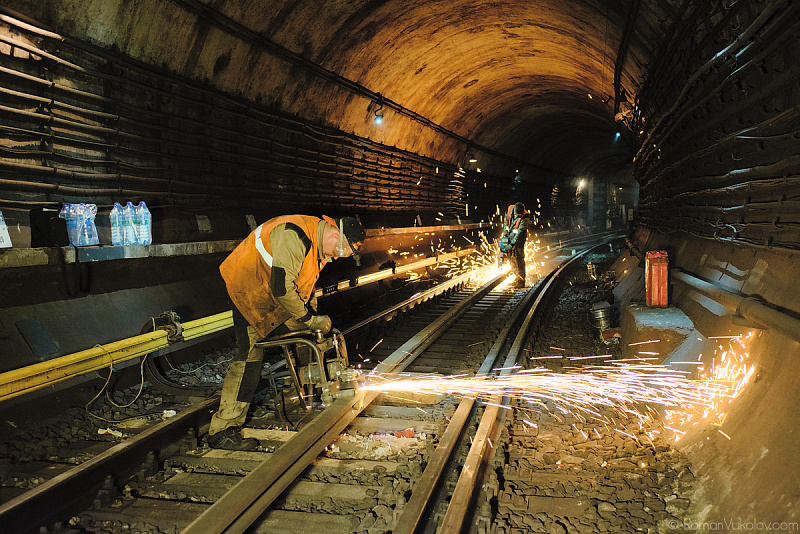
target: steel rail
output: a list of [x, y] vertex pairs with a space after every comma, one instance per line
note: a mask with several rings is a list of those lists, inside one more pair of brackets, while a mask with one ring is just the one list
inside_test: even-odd
[[[208, 414], [215, 409], [219, 399], [215, 397], [206, 400], [194, 407], [182, 412], [177, 416], [160, 423], [137, 436], [113, 447], [92, 459], [0, 506], [0, 524], [14, 532], [38, 532], [41, 525], [58, 521], [90, 506], [96, 491], [103, 487], [104, 481], [110, 472], [118, 476], [130, 476], [145, 460], [147, 453], [167, 447], [186, 434], [189, 428], [199, 428], [207, 423]], [[183, 323], [184, 334], [188, 339], [200, 336], [204, 328], [213, 328], [215, 323], [230, 321], [230, 312], [206, 318], [193, 327], [190, 323]], [[139, 343], [141, 338], [154, 339], [159, 342], [167, 335], [166, 331], [160, 330], [132, 338], [134, 344], [147, 350], [151, 349], [151, 345]], [[446, 282], [447, 288], [452, 287], [463, 280]], [[96, 348], [101, 353], [105, 346]], [[324, 426], [325, 421], [321, 419], [320, 423]]]
[[[275, 451], [271, 457], [258, 466], [184, 529], [183, 534], [243, 533], [262, 516], [266, 509], [353, 419], [378, 396], [379, 392], [359, 390], [351, 397], [339, 398], [327, 407], [321, 414]], [[376, 376], [401, 371], [442, 334], [450, 324], [459, 318], [475, 303], [509, 275], [505, 273], [495, 277], [434, 321], [392, 353], [371, 372]], [[469, 272], [445, 283], [454, 286], [468, 280]]]
[[[437, 446], [430, 458], [406, 505], [404, 512], [399, 518], [392, 534], [412, 534], [419, 527], [442, 474], [455, 447], [475, 403], [476, 398], [463, 398], [459, 404]], [[539, 291], [538, 287], [528, 292], [524, 298], [516, 305], [476, 374], [478, 377], [488, 375], [507, 343], [511, 330], [516, 327], [523, 312], [530, 308], [530, 301]]]
[[63, 520], [90, 506], [109, 475], [133, 475], [144, 462], [151, 451], [160, 450], [185, 436], [190, 428], [198, 428], [207, 423], [209, 414], [218, 404], [219, 398], [210, 398], [148, 429], [136, 436], [114, 446], [93, 458], [17, 497], [0, 506], [0, 523], [2, 532], [23, 534], [40, 532], [40, 526]]
[[[471, 517], [470, 510], [474, 500], [475, 489], [482, 476], [488, 451], [493, 447], [491, 439], [505, 414], [500, 412], [502, 406], [507, 405], [509, 399], [493, 396], [488, 402], [471, 445], [455, 488], [438, 532], [446, 534], [456, 534], [461, 532], [468, 517]], [[559, 276], [574, 262], [595, 248], [606, 244], [610, 241], [606, 239], [603, 243], [594, 246], [572, 256], [548, 276], [521, 325], [499, 375], [506, 376], [512, 373], [524, 345], [528, 339], [530, 327], [539, 310], [540, 305]]]

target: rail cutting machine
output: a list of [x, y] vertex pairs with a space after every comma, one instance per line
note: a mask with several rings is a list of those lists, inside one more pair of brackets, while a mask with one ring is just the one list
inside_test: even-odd
[[334, 328], [327, 335], [319, 331], [303, 330], [270, 337], [254, 345], [262, 350], [273, 347], [281, 347], [287, 367], [297, 393], [304, 408], [309, 409], [309, 401], [316, 387], [321, 391], [322, 403], [330, 403], [337, 397], [352, 395], [357, 385], [360, 375], [358, 370], [350, 368], [344, 336], [340, 331]]

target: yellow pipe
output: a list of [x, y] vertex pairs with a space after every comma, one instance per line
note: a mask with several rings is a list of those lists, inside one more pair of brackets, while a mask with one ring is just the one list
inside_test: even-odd
[[[146, 355], [169, 345], [168, 333], [162, 329], [103, 345], [99, 345], [82, 351], [0, 374], [0, 402], [45, 387], [53, 385], [78, 375], [102, 369], [111, 365]], [[196, 320], [183, 323], [183, 340], [189, 340], [231, 327], [233, 323], [231, 311], [227, 311]]]
[[233, 326], [233, 315], [231, 310], [188, 322], [182, 324], [183, 328], [182, 335], [183, 340], [186, 341], [229, 328]]

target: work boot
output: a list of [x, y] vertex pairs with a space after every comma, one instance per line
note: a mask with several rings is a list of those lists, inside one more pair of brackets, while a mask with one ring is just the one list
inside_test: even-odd
[[211, 448], [238, 451], [248, 451], [255, 450], [259, 445], [258, 441], [253, 438], [243, 438], [240, 427], [229, 427], [221, 431], [207, 437], [206, 441]]

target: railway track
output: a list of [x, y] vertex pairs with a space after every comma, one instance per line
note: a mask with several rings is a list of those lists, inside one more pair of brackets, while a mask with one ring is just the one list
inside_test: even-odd
[[[282, 425], [272, 417], [253, 417], [244, 432], [260, 441], [262, 451], [237, 452], [208, 449], [200, 439], [217, 404], [215, 397], [176, 407], [177, 414], [156, 424], [0, 506], [0, 521], [11, 532], [128, 531], [151, 532], [434, 532], [439, 526], [456, 533], [471, 521], [476, 489], [481, 485], [491, 446], [501, 429], [496, 401], [483, 405], [468, 397], [460, 400], [441, 395], [391, 396], [361, 387], [324, 406], [316, 405], [302, 422]], [[477, 286], [467, 275], [453, 279], [346, 330], [352, 363], [358, 363], [369, 382], [392, 373], [508, 374], [525, 346], [530, 327], [559, 269], [554, 268], [534, 289], [516, 292], [503, 288], [504, 274]], [[396, 316], [389, 327], [376, 319]], [[397, 315], [414, 306], [414, 313]]]

